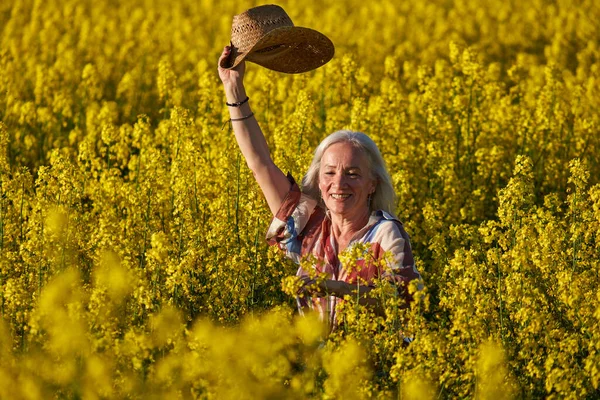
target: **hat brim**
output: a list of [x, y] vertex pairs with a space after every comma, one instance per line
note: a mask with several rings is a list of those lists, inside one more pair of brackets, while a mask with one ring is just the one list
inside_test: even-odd
[[221, 67], [227, 69], [235, 68], [242, 60], [250, 61], [269, 69], [286, 73], [301, 73], [315, 69], [330, 61], [335, 52], [334, 45], [328, 37], [319, 32], [309, 28], [291, 26], [278, 28], [271, 31], [262, 38], [247, 52], [241, 52], [233, 46], [230, 58], [222, 61]]

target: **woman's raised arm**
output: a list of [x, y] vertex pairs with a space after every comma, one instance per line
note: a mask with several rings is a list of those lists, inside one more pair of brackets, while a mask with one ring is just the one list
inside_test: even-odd
[[[283, 173], [274, 163], [271, 158], [267, 143], [256, 119], [253, 114], [248, 101], [244, 102], [247, 97], [243, 83], [246, 62], [242, 62], [232, 69], [226, 69], [218, 67], [219, 76], [224, 86], [227, 104], [244, 103], [236, 107], [228, 107], [236, 140], [249, 168], [253, 173], [266, 199], [272, 214], [276, 214], [291, 187], [291, 183]], [[219, 66], [221, 60], [229, 56], [230, 47], [226, 46], [219, 60]]]

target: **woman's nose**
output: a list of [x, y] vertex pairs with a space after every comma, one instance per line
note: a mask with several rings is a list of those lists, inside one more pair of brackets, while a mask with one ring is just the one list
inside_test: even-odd
[[343, 174], [335, 174], [333, 181], [335, 187], [340, 188], [344, 185], [345, 182]]

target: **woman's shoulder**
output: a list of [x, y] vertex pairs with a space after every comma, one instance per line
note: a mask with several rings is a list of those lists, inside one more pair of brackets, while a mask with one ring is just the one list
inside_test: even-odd
[[383, 210], [378, 210], [373, 212], [373, 215], [378, 219], [376, 225], [377, 229], [389, 230], [394, 231], [398, 231], [403, 230], [403, 224], [398, 218], [391, 214]]
[[396, 265], [403, 266], [409, 266], [414, 267], [414, 261], [411, 247], [410, 238], [405, 230], [401, 221], [394, 216], [384, 211], [380, 210], [376, 213], [380, 218], [372, 235], [371, 243], [376, 243], [384, 251], [390, 251], [393, 255], [396, 261]]
[[366, 236], [367, 241], [380, 243], [384, 248], [386, 244], [399, 241], [409, 241], [409, 237], [404, 228], [402, 223], [398, 218], [387, 212], [382, 210], [378, 210], [373, 213], [378, 219], [376, 223], [370, 229]]

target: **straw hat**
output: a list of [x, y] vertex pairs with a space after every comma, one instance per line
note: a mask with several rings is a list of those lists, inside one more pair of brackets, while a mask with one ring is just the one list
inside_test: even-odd
[[334, 46], [330, 39], [324, 35], [312, 29], [294, 26], [290, 18], [282, 8], [276, 5], [264, 5], [253, 8], [233, 17], [231, 36], [231, 52], [229, 57], [221, 62], [221, 67], [227, 69], [235, 68], [242, 60], [250, 61], [272, 70], [287, 73], [299, 73], [318, 68], [328, 62], [334, 56]]

